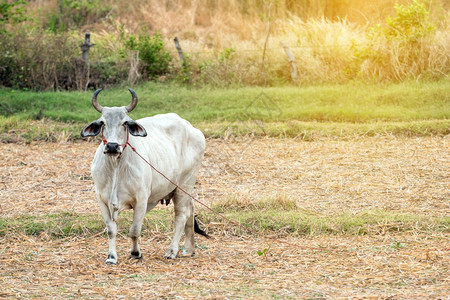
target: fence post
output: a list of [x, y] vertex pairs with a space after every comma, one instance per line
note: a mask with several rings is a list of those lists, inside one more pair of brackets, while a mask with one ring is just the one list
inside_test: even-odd
[[183, 52], [181, 46], [177, 37], [175, 37], [174, 40], [175, 46], [177, 50], [183, 67], [185, 66], [185, 57]]
[[267, 5], [265, 1], [263, 1], [265, 5], [266, 5], [268, 10], [267, 23], [266, 35], [264, 43], [262, 58], [262, 62], [264, 65], [265, 56], [267, 45], [269, 38], [271, 26], [271, 7], [273, 3], [272, 2]]
[[84, 44], [81, 45], [82, 54], [82, 58], [86, 64], [89, 60], [89, 51], [90, 47], [94, 46], [96, 44], [90, 44], [90, 33], [86, 32], [85, 35], [85, 39]]
[[95, 45], [90, 43], [90, 38], [91, 34], [87, 32], [85, 34], [85, 39], [84, 44], [81, 45], [82, 55], [82, 59], [84, 63], [84, 67], [86, 74], [86, 83], [84, 89], [86, 92], [90, 81], [90, 73], [89, 54], [89, 48]]
[[282, 41], [280, 42], [288, 58], [289, 64], [290, 62], [291, 76], [292, 82], [294, 82], [294, 84], [297, 80], [297, 67], [295, 62], [295, 58], [291, 51], [286, 44]]

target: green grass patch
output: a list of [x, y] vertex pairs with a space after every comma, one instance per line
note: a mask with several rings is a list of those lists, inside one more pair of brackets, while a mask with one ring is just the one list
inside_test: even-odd
[[[298, 206], [295, 200], [281, 193], [271, 197], [253, 198], [243, 194], [230, 196], [225, 200], [213, 205], [214, 210], [252, 230], [268, 234], [281, 233], [299, 235], [342, 234], [358, 235], [367, 234], [375, 234], [388, 231], [397, 232], [413, 231], [420, 232], [437, 232], [448, 231], [450, 223], [450, 217], [435, 217], [385, 210], [368, 210], [357, 213], [346, 212], [330, 215], [321, 215], [316, 212], [304, 209]], [[200, 216], [205, 223], [222, 223], [226, 222], [219, 216], [208, 211], [201, 211]], [[237, 234], [245, 233], [242, 227], [229, 224]]]
[[[445, 80], [437, 82], [405, 82], [397, 84], [378, 85], [355, 82], [342, 85], [326, 85], [303, 87], [286, 86], [282, 87], [248, 87], [221, 89], [208, 87], [194, 88], [176, 84], [146, 83], [135, 88], [139, 98], [139, 104], [136, 110], [130, 116], [136, 119], [161, 113], [175, 112], [203, 130], [208, 135], [213, 137], [234, 134], [240, 135], [244, 134], [295, 137], [300, 136], [309, 139], [324, 136], [347, 136], [369, 134], [403, 134], [412, 135], [449, 134], [450, 100], [450, 83]], [[18, 91], [7, 89], [0, 89], [0, 127], [3, 141], [26, 140], [52, 140], [63, 131], [72, 139], [78, 139], [81, 128], [90, 121], [97, 119], [100, 115], [90, 106], [92, 92], [46, 92]], [[99, 96], [99, 102], [105, 106], [116, 106], [127, 105], [131, 98], [125, 87], [104, 90]]]
[[[450, 217], [431, 217], [422, 215], [385, 210], [368, 210], [357, 213], [349, 212], [344, 212], [331, 215], [323, 215], [298, 207], [295, 200], [283, 194], [277, 194], [273, 197], [253, 198], [242, 195], [229, 197], [224, 201], [215, 204], [212, 208], [223, 214], [228, 218], [235, 221], [252, 230], [264, 233], [281, 233], [297, 235], [343, 234], [358, 235], [383, 233], [387, 231], [394, 232], [402, 232], [414, 230], [416, 232], [449, 232]], [[205, 223], [223, 223], [224, 221], [220, 216], [207, 212], [203, 212], [199, 215]], [[226, 226], [234, 227], [234, 231], [239, 234], [243, 233], [243, 228], [230, 224]]]
[[[65, 212], [61, 213], [40, 215], [20, 215], [8, 217], [0, 217], [0, 236], [4, 236], [10, 233], [15, 233], [19, 232], [31, 236], [37, 236], [44, 233], [53, 238], [63, 238], [71, 236], [89, 236], [101, 233], [105, 231], [106, 234], [103, 218], [100, 214], [79, 214]], [[173, 216], [170, 210], [156, 210], [148, 213], [144, 221], [144, 230], [156, 230], [164, 232], [171, 230], [171, 225]], [[123, 212], [119, 217], [117, 222], [119, 233], [123, 234], [127, 234], [132, 223], [132, 212]]]
[[[371, 210], [365, 211], [355, 214], [348, 212], [326, 216], [320, 215], [300, 209], [296, 209], [287, 211], [285, 210], [263, 209], [264, 210], [234, 210], [223, 212], [226, 217], [237, 222], [250, 229], [265, 234], [286, 234], [298, 236], [307, 235], [320, 235], [324, 234], [339, 235], [354, 235], [377, 234], [388, 232], [407, 232], [411, 231], [420, 232], [449, 232], [450, 217], [432, 217], [407, 213], [400, 213], [392, 211], [376, 210]], [[224, 220], [219, 216], [208, 213], [201, 213], [200, 216], [205, 224], [212, 223], [224, 223]], [[226, 227], [237, 234], [248, 233], [243, 229], [232, 224], [227, 224]]]
[[[262, 234], [276, 234], [283, 235], [288, 234], [296, 236], [329, 234], [334, 235], [355, 235], [376, 234], [388, 232], [406, 232], [410, 231], [428, 233], [449, 232], [450, 217], [432, 217], [392, 211], [376, 210], [369, 210], [355, 214], [348, 212], [326, 216], [321, 215], [295, 207], [290, 203], [266, 205], [272, 201], [264, 199], [246, 207], [230, 206], [226, 209], [227, 204], [214, 205], [214, 209], [223, 213], [226, 217]], [[33, 236], [37, 236], [44, 232], [52, 238], [63, 238], [73, 236], [89, 236], [100, 234], [105, 231], [105, 227], [102, 216], [98, 214], [57, 213], [37, 216], [29, 215], [22, 215], [7, 217], [0, 217], [0, 236], [17, 233]], [[143, 234], [156, 231], [165, 233], [172, 232], [173, 214], [171, 210], [155, 210], [146, 215], [143, 227]], [[234, 224], [216, 225], [227, 223], [221, 217], [208, 211], [200, 209], [197, 214], [204, 224], [212, 224], [207, 229], [210, 234], [223, 231], [225, 225], [227, 231], [236, 234], [250, 234]], [[132, 222], [132, 212], [124, 212], [119, 216], [118, 223], [119, 233], [127, 235]]]

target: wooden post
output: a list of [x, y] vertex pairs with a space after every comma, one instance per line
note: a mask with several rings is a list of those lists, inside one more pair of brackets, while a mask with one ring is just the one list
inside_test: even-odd
[[291, 78], [294, 83], [297, 81], [297, 67], [295, 62], [295, 58], [291, 51], [283, 41], [280, 42], [288, 58], [289, 64], [290, 62], [291, 72]]
[[81, 45], [82, 54], [82, 58], [86, 64], [89, 60], [89, 51], [90, 47], [94, 46], [96, 44], [90, 44], [90, 33], [85, 33], [85, 40], [84, 44]]
[[181, 46], [177, 37], [175, 37], [174, 40], [175, 46], [178, 52], [183, 68], [185, 65], [185, 57], [183, 52]]
[[86, 79], [85, 90], [86, 92], [90, 81], [90, 72], [89, 55], [89, 51], [90, 47], [94, 46], [96, 44], [91, 44], [90, 41], [90, 33], [86, 32], [85, 35], [85, 39], [84, 44], [81, 45], [82, 54], [82, 58], [84, 62], [84, 66], [86, 74]]
[[267, 5], [265, 1], [264, 2], [266, 5], [268, 10], [267, 23], [267, 27], [265, 40], [263, 49], [262, 60], [263, 65], [264, 63], [266, 50], [269, 37], [270, 33], [271, 21], [271, 10], [272, 2]]
[[190, 63], [186, 58], [182, 50], [181, 46], [177, 37], [175, 37], [174, 40], [175, 46], [178, 52], [181, 62], [181, 66], [182, 68], [180, 73], [182, 80], [186, 83], [191, 83], [192, 79], [192, 73]]

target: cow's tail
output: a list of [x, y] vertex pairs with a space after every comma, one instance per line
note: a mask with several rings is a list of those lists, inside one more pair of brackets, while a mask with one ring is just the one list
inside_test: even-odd
[[194, 232], [204, 236], [209, 239], [210, 238], [211, 238], [205, 231], [200, 228], [196, 219], [196, 217], [194, 217]]

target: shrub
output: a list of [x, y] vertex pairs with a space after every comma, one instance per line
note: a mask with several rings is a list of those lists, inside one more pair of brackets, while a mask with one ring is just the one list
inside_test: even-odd
[[429, 11], [426, 10], [425, 4], [421, 3], [417, 0], [414, 0], [410, 6], [406, 6], [397, 4], [395, 5], [396, 15], [395, 17], [388, 17], [386, 20], [387, 26], [384, 30], [384, 35], [389, 38], [396, 40], [404, 41], [410, 43], [418, 42], [422, 39], [432, 36], [436, 30], [436, 26], [429, 21]]
[[79, 47], [81, 40], [71, 36], [69, 32], [54, 34], [41, 30], [31, 31], [22, 27], [15, 35], [0, 33], [0, 85], [21, 89], [51, 90], [83, 90], [89, 87], [102, 87], [119, 84], [127, 79], [129, 67], [127, 59], [117, 59], [106, 56], [102, 58], [93, 58], [88, 65], [82, 60]]
[[142, 74], [146, 77], [152, 79], [156, 77], [164, 74], [168, 72], [169, 66], [171, 59], [170, 54], [164, 48], [164, 42], [163, 38], [161, 34], [156, 32], [151, 36], [147, 34], [142, 34], [137, 37], [134, 35], [129, 36], [125, 43], [128, 50], [139, 51], [139, 57], [142, 62], [141, 66], [142, 70]]
[[448, 51], [446, 51], [446, 42], [445, 37], [439, 37], [436, 33], [436, 28], [429, 19], [429, 13], [424, 4], [415, 0], [409, 6], [399, 5], [395, 5], [396, 16], [387, 18], [384, 26], [379, 25], [372, 28], [367, 36], [367, 45], [354, 45], [354, 55], [357, 72], [360, 76], [368, 78], [376, 78], [382, 80], [390, 80], [399, 81], [411, 78], [418, 78], [419, 76], [440, 77], [450, 71], [450, 57]]
[[129, 66], [128, 61], [124, 60], [119, 60], [115, 61], [108, 58], [106, 59], [92, 62], [90, 68], [90, 82], [89, 86], [96, 88], [103, 87], [110, 85], [115, 85], [119, 84], [123, 82], [127, 79], [129, 70]]
[[0, 34], [0, 48], [1, 52], [0, 61], [0, 80], [2, 85], [19, 88], [52, 89], [64, 88], [63, 85], [67, 84], [67, 78], [71, 78], [70, 81], [77, 82], [81, 80], [78, 73], [80, 64], [76, 59], [78, 55], [78, 45], [71, 37], [66, 34], [56, 35], [49, 35], [42, 31], [30, 31], [24, 28], [19, 28], [17, 32], [13, 35], [5, 34]]

